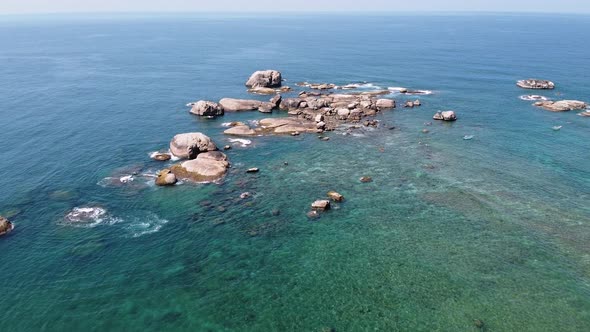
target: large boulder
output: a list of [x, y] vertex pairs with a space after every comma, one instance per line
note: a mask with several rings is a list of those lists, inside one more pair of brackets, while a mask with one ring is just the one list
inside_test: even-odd
[[282, 76], [280, 72], [275, 70], [266, 70], [264, 71], [257, 71], [251, 75], [245, 85], [250, 88], [271, 88], [280, 87], [282, 83]]
[[14, 227], [12, 223], [7, 219], [1, 216], [0, 217], [0, 236], [4, 235], [12, 231]]
[[199, 182], [211, 182], [220, 180], [226, 173], [229, 166], [226, 155], [218, 151], [214, 151], [203, 153], [198, 155], [196, 159], [185, 161], [179, 164], [173, 165], [170, 170], [179, 179], [184, 179]]
[[200, 153], [217, 150], [216, 146], [209, 137], [203, 134], [198, 132], [192, 133], [185, 133], [174, 136], [170, 143], [170, 150], [173, 155], [180, 158], [189, 159], [193, 159]]
[[517, 86], [522, 88], [525, 89], [554, 89], [556, 85], [552, 82], [547, 80], [533, 79], [527, 79], [525, 80], [520, 80], [516, 82]]
[[177, 180], [176, 176], [168, 169], [164, 169], [159, 172], [157, 177], [155, 181], [155, 184], [159, 186], [170, 186], [176, 184]]
[[377, 109], [381, 110], [386, 109], [394, 108], [396, 107], [396, 103], [395, 100], [389, 99], [379, 99], [376, 101], [376, 105]]
[[542, 101], [534, 103], [533, 105], [553, 112], [559, 112], [575, 110], [582, 110], [586, 109], [588, 105], [584, 102], [575, 100], [563, 100], [559, 101]]
[[454, 121], [457, 119], [454, 111], [445, 111], [441, 112], [437, 112], [433, 117], [434, 120], [453, 121]]
[[246, 125], [240, 125], [232, 127], [231, 127], [223, 132], [227, 135], [242, 136], [251, 136], [256, 135], [256, 132], [248, 126]]
[[256, 100], [239, 99], [229, 98], [222, 98], [219, 103], [223, 108], [226, 112], [249, 111], [256, 110], [260, 108], [263, 104], [263, 102]]
[[201, 116], [220, 116], [224, 114], [224, 108], [219, 104], [214, 102], [201, 100], [191, 105], [192, 107], [190, 113]]

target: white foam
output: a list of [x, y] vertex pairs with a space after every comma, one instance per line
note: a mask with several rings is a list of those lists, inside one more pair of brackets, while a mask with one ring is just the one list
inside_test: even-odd
[[92, 228], [97, 226], [101, 224], [113, 224], [117, 223], [121, 221], [121, 219], [110, 216], [104, 208], [100, 207], [75, 207], [64, 217], [63, 222], [68, 225], [76, 227]]
[[224, 127], [230, 127], [232, 123], [233, 122], [226, 122], [221, 124], [223, 128]]
[[126, 229], [131, 232], [131, 237], [136, 238], [145, 235], [155, 233], [161, 230], [163, 225], [169, 222], [168, 220], [160, 218], [160, 217], [153, 213], [147, 213], [142, 216], [137, 216], [132, 218], [133, 221], [126, 226]]
[[550, 99], [546, 97], [538, 95], [523, 95], [519, 97], [521, 100], [530, 101], [546, 101]]
[[228, 140], [232, 143], [239, 143], [241, 147], [246, 147], [253, 143], [249, 140], [245, 139], [233, 138]]
[[388, 87], [387, 89], [392, 92], [395, 93], [400, 93], [408, 95], [429, 95], [433, 94], [433, 91], [429, 90], [414, 90], [401, 87]]
[[133, 175], [128, 175], [120, 177], [120, 179], [119, 179], [121, 183], [126, 183], [134, 181], [134, 179]]

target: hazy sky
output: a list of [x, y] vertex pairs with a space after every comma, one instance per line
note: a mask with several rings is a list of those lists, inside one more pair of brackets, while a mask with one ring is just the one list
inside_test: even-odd
[[0, 14], [6, 14], [84, 12], [186, 12], [211, 11], [252, 12], [269, 11], [273, 12], [288, 11], [432, 11], [494, 11], [590, 13], [590, 0], [442, 0], [354, 0], [329, 0], [325, 1], [315, 0], [248, 0], [244, 1], [232, 0], [0, 0]]

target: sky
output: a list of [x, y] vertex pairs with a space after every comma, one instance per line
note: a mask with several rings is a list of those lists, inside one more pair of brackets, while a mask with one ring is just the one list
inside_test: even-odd
[[244, 1], [234, 0], [0, 0], [0, 14], [22, 14], [82, 12], [86, 13], [101, 12], [223, 12], [296, 12], [335, 11], [356, 12], [360, 11], [377, 12], [405, 12], [410, 11], [425, 12], [456, 11], [495, 12], [545, 12], [568, 13], [590, 13], [590, 0], [437, 0], [354, 0], [329, 0], [325, 1], [315, 0], [248, 0]]

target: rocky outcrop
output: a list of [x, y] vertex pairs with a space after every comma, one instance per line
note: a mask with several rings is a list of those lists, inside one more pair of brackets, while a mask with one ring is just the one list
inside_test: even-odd
[[222, 98], [219, 103], [227, 113], [228, 112], [248, 111], [259, 110], [265, 112], [271, 111], [276, 106], [270, 102], [264, 102], [256, 100], [239, 99], [227, 98]]
[[257, 71], [251, 75], [245, 85], [250, 88], [273, 88], [280, 87], [282, 83], [282, 75], [279, 71], [273, 70], [266, 70], [264, 71]]
[[268, 95], [277, 94], [283, 92], [290, 92], [291, 88], [287, 86], [282, 86], [282, 87], [275, 89], [276, 88], [259, 87], [248, 89], [248, 92], [256, 94], [264, 95]]
[[256, 130], [261, 134], [286, 134], [308, 132], [317, 132], [316, 124], [312, 122], [289, 117], [290, 118], [269, 118], [263, 119], [259, 121], [260, 127]]
[[328, 200], [317, 200], [311, 204], [312, 211], [313, 210], [320, 211], [324, 211], [330, 209], [330, 201]]
[[240, 125], [232, 127], [224, 131], [224, 134], [238, 136], [253, 136], [257, 134], [255, 130], [251, 129], [249, 126], [245, 125]]
[[14, 229], [14, 225], [7, 219], [1, 216], [0, 217], [0, 236], [7, 234], [13, 230]]
[[342, 202], [344, 199], [343, 195], [342, 195], [337, 192], [333, 191], [329, 191], [327, 194], [327, 196], [335, 202]]
[[553, 112], [561, 112], [575, 110], [582, 110], [586, 109], [588, 105], [584, 102], [575, 100], [563, 100], [559, 101], [542, 101], [534, 103], [533, 105]]
[[216, 146], [208, 136], [198, 132], [192, 133], [185, 133], [174, 136], [170, 143], [170, 150], [173, 155], [179, 158], [190, 159], [195, 158], [198, 154], [210, 151], [218, 150]]
[[446, 111], [440, 112], [439, 110], [433, 117], [434, 120], [453, 121], [454, 121], [457, 119], [454, 111]]
[[229, 167], [229, 163], [226, 155], [218, 151], [212, 151], [199, 154], [196, 159], [185, 161], [179, 164], [173, 165], [169, 170], [179, 179], [183, 179], [198, 182], [213, 182], [222, 179]]
[[164, 169], [159, 172], [155, 181], [155, 184], [159, 186], [169, 186], [173, 185], [177, 183], [177, 179], [175, 175], [168, 169]]
[[219, 104], [214, 102], [201, 100], [193, 104], [191, 109], [190, 113], [201, 116], [220, 116], [224, 114], [224, 108]]
[[521, 80], [517, 81], [516, 85], [521, 88], [526, 89], [554, 89], [556, 85], [552, 82], [547, 80], [533, 79], [527, 79], [525, 80]]
[[588, 117], [590, 117], [590, 111], [586, 111], [584, 112], [578, 113], [579, 116]]

